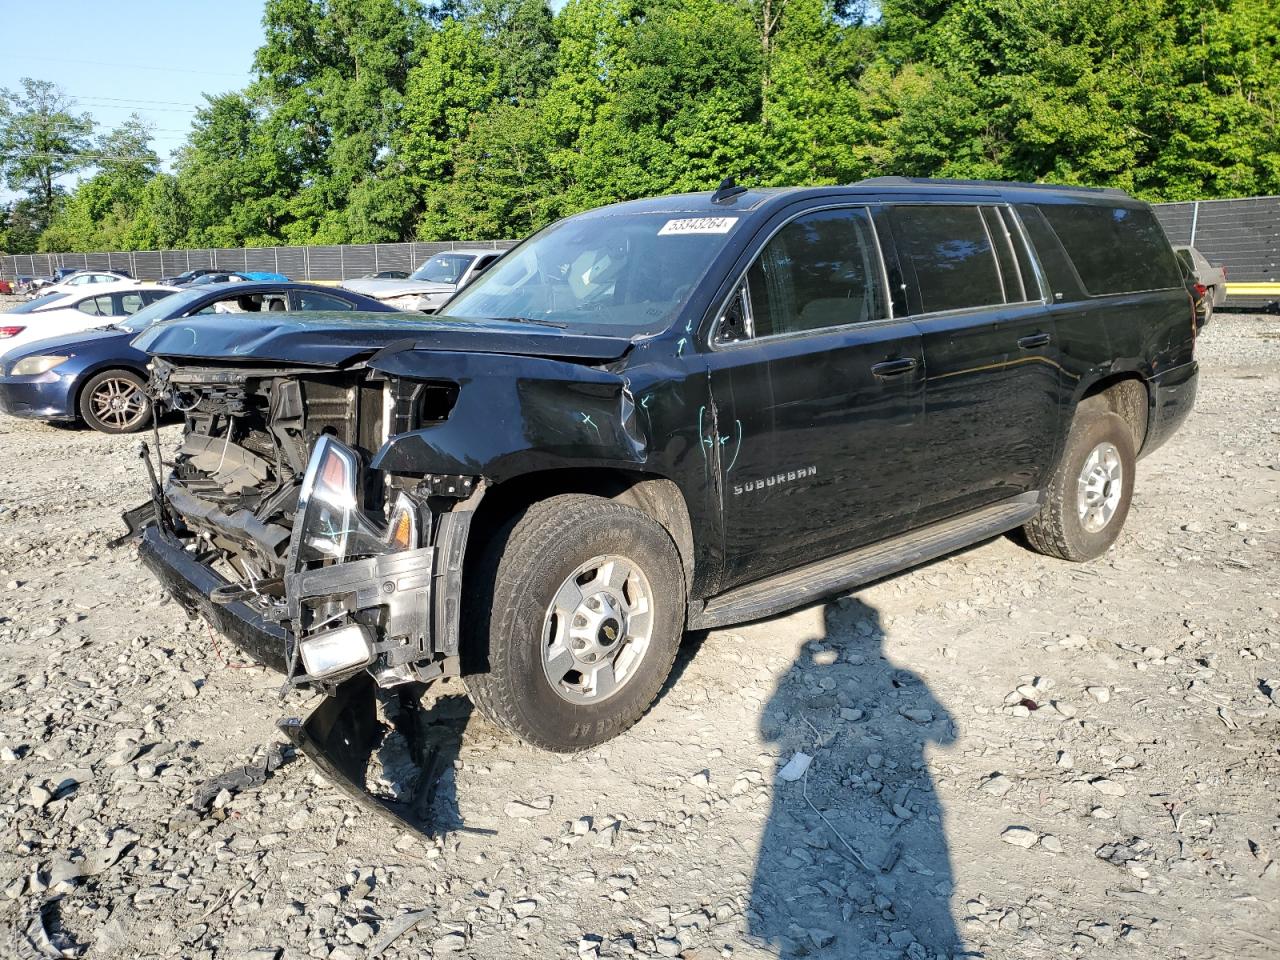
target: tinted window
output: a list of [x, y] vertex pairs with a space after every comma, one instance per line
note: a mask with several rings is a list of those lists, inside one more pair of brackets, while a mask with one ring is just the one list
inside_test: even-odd
[[149, 305], [171, 295], [171, 291], [161, 290], [144, 290], [141, 294], [144, 304]]
[[1169, 288], [1179, 285], [1179, 273], [1166, 236], [1150, 210], [1079, 204], [1043, 205], [1039, 206], [1070, 257], [1085, 288], [1092, 295], [1099, 295]]
[[955, 205], [898, 206], [894, 212], [894, 225], [902, 250], [914, 268], [922, 311], [927, 313], [985, 306], [1004, 303], [1003, 289], [991, 241], [977, 206]]
[[137, 312], [144, 304], [143, 296], [139, 293], [127, 293], [120, 295], [120, 304], [121, 312], [127, 315], [131, 315]]
[[993, 243], [1004, 293], [1004, 298], [1007, 302], [1016, 303], [1028, 300], [1027, 289], [1020, 266], [1015, 256], [1013, 239], [996, 207], [985, 207], [980, 210]]
[[338, 297], [327, 294], [308, 291], [300, 291], [296, 293], [298, 300], [298, 309], [304, 311], [344, 311], [353, 309], [352, 304]]
[[1060, 243], [1037, 206], [1028, 204], [1018, 204], [1017, 209], [1019, 218], [1036, 252], [1050, 289], [1050, 295], [1055, 300], [1078, 300], [1082, 295], [1074, 270]]
[[868, 212], [862, 208], [819, 211], [802, 216], [786, 225], [769, 241], [747, 273], [747, 284], [750, 294], [753, 334], [758, 337], [814, 330], [879, 319], [886, 315], [879, 256]]

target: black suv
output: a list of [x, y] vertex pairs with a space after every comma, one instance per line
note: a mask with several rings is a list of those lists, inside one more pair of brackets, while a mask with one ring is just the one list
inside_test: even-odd
[[1117, 191], [886, 178], [844, 187], [720, 191], [623, 203], [570, 217], [527, 239], [432, 316], [197, 317], [153, 328], [137, 342], [154, 356], [151, 390], [186, 418], [185, 440], [154, 500], [126, 515], [146, 562], [182, 601], [290, 679], [338, 694], [461, 675], [474, 702], [498, 725], [537, 747], [572, 752], [620, 734], [645, 712], [667, 677], [683, 632], [773, 615], [1018, 527], [1035, 550], [1075, 562], [1099, 556], [1116, 540], [1129, 507], [1137, 458], [1162, 444], [1190, 412], [1196, 391], [1195, 318], [1172, 248], [1148, 206]]

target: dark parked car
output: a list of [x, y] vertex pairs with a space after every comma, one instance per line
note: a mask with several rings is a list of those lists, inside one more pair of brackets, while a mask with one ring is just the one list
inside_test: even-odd
[[[324, 312], [326, 317], [349, 310], [396, 312], [378, 302], [352, 293], [313, 285], [250, 282], [226, 286], [201, 286], [169, 295], [110, 326], [36, 341], [0, 359], [0, 412], [16, 416], [54, 421], [81, 421], [104, 433], [130, 433], [151, 425], [151, 402], [145, 391], [148, 356], [129, 344], [139, 332], [163, 321], [216, 314], [227, 319], [222, 322], [250, 327], [267, 312], [274, 321], [298, 312]], [[253, 317], [232, 316], [248, 313]]]
[[217, 269], [209, 268], [196, 268], [184, 272], [175, 276], [161, 279], [159, 283], [168, 285], [179, 286], [185, 285], [190, 283], [198, 278], [208, 275], [221, 273]]
[[500, 727], [542, 749], [579, 751], [620, 734], [643, 715], [666, 679], [684, 631], [768, 617], [1019, 527], [1034, 550], [1076, 562], [1100, 556], [1117, 540], [1130, 504], [1136, 459], [1164, 444], [1191, 410], [1197, 385], [1194, 318], [1171, 247], [1149, 206], [1117, 191], [884, 178], [844, 187], [720, 191], [618, 204], [564, 219], [523, 242], [433, 316], [397, 325], [297, 321], [276, 329], [207, 318], [154, 328], [138, 341], [153, 357], [152, 389], [186, 414], [186, 439], [160, 497], [126, 514], [146, 562], [175, 595], [260, 659], [333, 696], [290, 735], [333, 776], [359, 780], [352, 752], [374, 732], [372, 689], [461, 674], [475, 704]]

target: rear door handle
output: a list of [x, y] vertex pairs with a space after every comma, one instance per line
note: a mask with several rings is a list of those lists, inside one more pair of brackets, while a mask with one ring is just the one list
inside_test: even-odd
[[871, 368], [871, 372], [878, 378], [885, 379], [899, 376], [909, 373], [917, 368], [919, 362], [914, 358], [904, 357], [885, 361], [875, 364]]
[[1038, 333], [1020, 338], [1017, 342], [1018, 347], [1022, 349], [1033, 349], [1046, 346], [1050, 343], [1051, 339], [1050, 335], [1046, 333]]

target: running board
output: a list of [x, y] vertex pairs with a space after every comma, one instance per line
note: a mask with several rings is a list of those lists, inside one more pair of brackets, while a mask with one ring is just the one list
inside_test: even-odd
[[690, 611], [690, 629], [706, 629], [765, 618], [909, 568], [1021, 526], [1039, 512], [1042, 499], [1040, 492], [1030, 492], [955, 518], [950, 519], [731, 590], [709, 600], [701, 610]]

